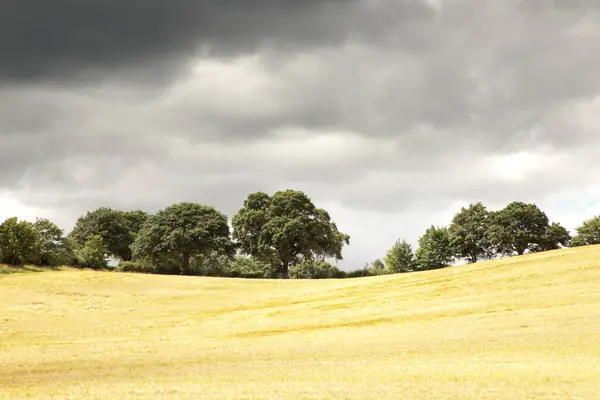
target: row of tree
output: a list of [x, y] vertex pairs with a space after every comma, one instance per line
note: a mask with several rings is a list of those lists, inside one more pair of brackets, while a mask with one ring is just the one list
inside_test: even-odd
[[48, 260], [41, 259], [41, 234], [35, 227], [41, 220], [33, 224], [15, 219], [5, 222], [0, 231], [5, 231], [7, 237], [21, 237], [29, 232], [31, 241], [13, 240], [5, 249], [0, 243], [0, 255], [5, 263], [17, 264], [30, 263], [65, 264], [95, 268], [106, 268], [108, 258], [120, 260], [120, 270], [172, 274], [259, 277], [341, 277], [346, 274], [324, 260], [334, 258], [341, 261], [343, 246], [349, 243], [349, 236], [339, 231], [327, 212], [316, 207], [308, 196], [301, 191], [285, 190], [270, 196], [262, 192], [250, 194], [243, 206], [233, 218], [231, 231], [227, 217], [213, 207], [187, 202], [176, 204], [152, 214], [141, 211], [125, 211], [103, 208], [88, 212], [79, 218], [68, 236], [64, 238], [61, 229], [45, 219], [44, 223], [52, 224], [53, 233], [54, 255]]
[[550, 222], [547, 216], [536, 205], [514, 202], [500, 211], [490, 211], [481, 203], [473, 204], [457, 213], [448, 227], [430, 227], [420, 238], [416, 253], [405, 240], [398, 240], [384, 258], [356, 271], [343, 272], [326, 260], [341, 260], [343, 246], [349, 244], [350, 237], [340, 231], [325, 210], [316, 207], [308, 196], [301, 191], [285, 190], [270, 196], [264, 192], [251, 193], [231, 221], [231, 229], [227, 217], [213, 207], [187, 202], [176, 204], [152, 214], [141, 211], [122, 211], [104, 207], [88, 212], [78, 219], [72, 231], [66, 237], [60, 228], [47, 219], [38, 219], [35, 223], [9, 218], [0, 227], [0, 262], [10, 264], [67, 265], [95, 268], [107, 268], [109, 258], [119, 261], [118, 270], [133, 272], [259, 278], [339, 278], [446, 268], [460, 260], [471, 262], [505, 256], [549, 250], [572, 245], [600, 244], [600, 216], [584, 222], [573, 239], [560, 224]]
[[375, 260], [369, 268], [380, 273], [393, 273], [435, 269], [448, 267], [457, 262], [464, 261], [468, 263], [510, 256], [551, 250], [564, 247], [600, 244], [600, 216], [587, 220], [577, 230], [577, 235], [573, 238], [564, 227], [557, 223], [551, 223], [548, 217], [537, 205], [520, 202], [512, 202], [499, 211], [491, 211], [480, 202], [462, 208], [453, 218], [450, 225], [440, 227], [432, 226], [420, 237], [418, 249], [414, 253], [410, 244], [403, 240], [398, 240], [382, 260]]

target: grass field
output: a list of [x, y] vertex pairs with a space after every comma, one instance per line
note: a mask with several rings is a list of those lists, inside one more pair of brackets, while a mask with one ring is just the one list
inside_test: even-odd
[[153, 399], [385, 399], [480, 400], [491, 399], [600, 399], [600, 246], [551, 252], [437, 271], [390, 276], [330, 281], [262, 281], [143, 275], [67, 270], [57, 272], [0, 274], [0, 399]]

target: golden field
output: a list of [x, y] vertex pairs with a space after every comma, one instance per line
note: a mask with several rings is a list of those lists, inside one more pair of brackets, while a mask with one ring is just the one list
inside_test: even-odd
[[537, 399], [600, 399], [600, 246], [562, 250], [435, 271], [348, 280], [270, 281], [143, 275], [71, 270], [0, 274], [0, 399], [430, 399], [434, 400]]

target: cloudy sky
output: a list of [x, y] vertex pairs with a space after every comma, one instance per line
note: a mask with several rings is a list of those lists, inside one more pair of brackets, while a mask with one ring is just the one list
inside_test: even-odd
[[68, 231], [82, 212], [101, 206], [153, 211], [183, 200], [213, 205], [232, 217], [249, 192], [300, 188], [331, 213], [339, 228], [352, 236], [342, 267], [355, 269], [384, 254], [398, 237], [414, 243], [429, 224], [447, 224], [458, 208], [479, 200], [495, 210], [514, 200], [538, 203], [552, 219], [571, 229], [600, 212], [600, 3], [592, 0], [178, 0], [132, 0], [76, 1], [4, 0], [0, 17], [0, 219], [14, 215], [31, 220], [38, 216], [51, 218]]

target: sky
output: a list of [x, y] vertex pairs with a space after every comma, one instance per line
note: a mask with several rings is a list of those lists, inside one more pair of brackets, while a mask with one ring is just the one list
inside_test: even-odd
[[600, 214], [600, 2], [588, 0], [205, 0], [135, 0], [73, 1], [5, 0], [0, 15], [0, 219], [49, 217], [68, 232], [83, 212], [103, 206], [152, 212], [183, 200], [212, 205], [232, 218], [250, 192], [295, 189], [306, 191], [318, 207], [327, 209], [340, 230], [352, 236], [340, 266], [351, 270], [382, 256], [400, 238], [414, 244], [429, 225], [447, 225], [460, 207], [479, 201], [496, 210], [513, 201], [533, 202], [572, 232], [584, 220]]

